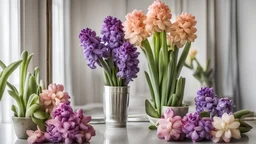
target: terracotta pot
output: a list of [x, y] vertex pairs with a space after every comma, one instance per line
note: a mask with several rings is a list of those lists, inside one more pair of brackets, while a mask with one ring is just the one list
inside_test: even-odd
[[34, 123], [30, 117], [12, 117], [13, 124], [15, 133], [16, 133], [16, 136], [20, 139], [27, 139], [28, 137], [27, 133], [26, 135], [26, 130], [35, 130], [37, 129], [37, 125]]
[[190, 106], [182, 106], [176, 107], [166, 106], [162, 106], [161, 116], [162, 115], [163, 115], [165, 111], [169, 108], [171, 108], [174, 112], [174, 114], [182, 117], [186, 115], [188, 113], [189, 107]]

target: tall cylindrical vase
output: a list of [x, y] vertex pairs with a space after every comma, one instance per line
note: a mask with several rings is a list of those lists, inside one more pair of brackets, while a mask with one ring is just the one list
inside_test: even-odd
[[115, 127], [126, 127], [128, 110], [129, 100], [129, 87], [119, 87], [105, 86], [104, 89], [103, 101], [104, 109], [105, 120], [106, 126]]

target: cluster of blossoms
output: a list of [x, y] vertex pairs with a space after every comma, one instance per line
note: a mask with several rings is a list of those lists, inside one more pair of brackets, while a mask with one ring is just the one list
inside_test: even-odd
[[212, 139], [213, 142], [220, 142], [218, 141], [223, 140], [226, 142], [230, 142], [230, 139], [233, 138], [237, 139], [241, 138], [240, 132], [238, 128], [239, 128], [240, 123], [236, 121], [235, 122], [234, 115], [229, 115], [225, 112], [222, 116], [222, 118], [216, 116], [212, 118], [208, 117], [205, 117], [201, 118], [199, 112], [192, 113], [188, 113], [182, 120], [180, 116], [174, 116], [174, 113], [172, 109], [167, 109], [165, 113], [164, 112], [164, 117], [159, 120], [158, 123], [157, 132], [157, 136], [161, 139], [165, 139], [166, 141], [177, 140], [183, 140], [185, 137], [192, 140], [193, 142], [197, 142], [203, 140], [208, 140]]
[[42, 93], [41, 93], [39, 98], [41, 106], [44, 108], [45, 108], [46, 112], [51, 113], [53, 109], [61, 103], [69, 103], [69, 99], [70, 97], [68, 93], [69, 92], [64, 92], [64, 86], [60, 84], [50, 84], [46, 90], [42, 90]]
[[101, 66], [100, 62], [98, 61], [104, 57], [108, 57], [109, 56], [109, 52], [106, 46], [102, 43], [101, 42], [101, 38], [97, 36], [96, 37], [96, 32], [88, 28], [81, 30], [79, 37], [80, 39], [80, 44], [83, 48], [84, 56], [87, 61], [89, 67], [93, 69], [95, 69], [96, 68], [95, 63], [96, 63]]
[[215, 116], [214, 115], [221, 117], [224, 113], [232, 114], [233, 108], [232, 104], [232, 100], [231, 100], [227, 98], [221, 98], [219, 99], [215, 93], [213, 88], [203, 87], [202, 89], [197, 92], [197, 96], [195, 97], [196, 111], [199, 112], [203, 112], [205, 111], [210, 112], [211, 116]]
[[183, 133], [187, 136], [186, 137], [190, 139], [194, 142], [200, 141], [204, 139], [211, 139], [211, 135], [210, 134], [211, 130], [213, 130], [212, 121], [212, 119], [208, 118], [200, 118], [200, 113], [198, 112], [194, 112], [196, 113], [189, 113], [185, 116], [183, 118], [183, 123], [184, 125], [182, 129]]
[[[88, 66], [93, 69], [96, 68], [95, 63], [96, 63], [100, 66], [104, 64], [109, 64], [107, 67], [106, 72], [112, 74], [111, 71], [115, 71], [112, 69], [118, 69], [118, 72], [115, 73], [115, 77], [118, 77], [125, 80], [126, 86], [132, 79], [137, 77], [137, 73], [139, 72], [138, 64], [139, 62], [138, 58], [139, 52], [136, 51], [137, 49], [125, 40], [122, 22], [118, 19], [111, 16], [107, 16], [104, 21], [101, 32], [102, 36], [101, 38], [96, 36], [96, 32], [88, 28], [82, 30], [79, 36], [81, 44], [84, 50], [84, 55], [88, 62]], [[110, 63], [114, 63], [114, 66]]]
[[148, 11], [146, 15], [141, 11], [135, 10], [131, 13], [126, 14], [126, 21], [122, 24], [124, 25], [125, 37], [127, 39], [133, 44], [138, 45], [140, 46], [142, 41], [152, 34], [159, 32], [165, 31], [169, 34], [167, 36], [172, 45], [176, 45], [179, 48], [183, 47], [186, 42], [194, 42], [194, 41], [197, 37], [196, 33], [197, 29], [195, 27], [196, 24], [195, 17], [189, 14], [185, 13], [183, 13], [177, 17], [176, 21], [172, 24], [171, 22], [172, 14], [171, 16], [171, 11], [168, 6], [159, 0], [155, 0], [152, 5], [148, 6]]
[[46, 127], [46, 131], [44, 132], [38, 127], [37, 131], [27, 130], [28, 137], [29, 135], [28, 142], [30, 144], [37, 143], [41, 143], [45, 141], [56, 143], [60, 142], [64, 142], [68, 144], [71, 143], [78, 143], [89, 142], [92, 136], [95, 136], [95, 131], [93, 127], [88, 123], [92, 120], [90, 116], [86, 116], [81, 109], [74, 112], [68, 100], [70, 98], [67, 92], [64, 92], [64, 85], [50, 84], [47, 90], [43, 90], [43, 91], [40, 95], [40, 103], [42, 107], [49, 113], [50, 117], [45, 123]]

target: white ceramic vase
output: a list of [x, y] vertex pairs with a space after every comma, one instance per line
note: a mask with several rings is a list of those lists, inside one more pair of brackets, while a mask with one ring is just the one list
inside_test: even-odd
[[16, 136], [20, 139], [24, 139], [28, 138], [28, 135], [26, 134], [26, 130], [35, 130], [37, 129], [37, 125], [34, 123], [30, 117], [12, 117], [13, 124], [15, 133], [16, 133]]

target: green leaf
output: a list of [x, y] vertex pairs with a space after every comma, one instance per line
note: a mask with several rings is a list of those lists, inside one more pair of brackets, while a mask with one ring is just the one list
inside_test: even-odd
[[31, 92], [29, 86], [29, 82], [31, 75], [32, 77], [31, 73], [28, 72], [26, 76], [24, 85], [23, 89], [23, 93], [24, 92], [22, 96], [24, 104], [27, 105], [27, 99], [30, 94], [31, 96]]
[[23, 104], [22, 106], [22, 101], [19, 96], [18, 93], [14, 92], [16, 91], [8, 90], [9, 95], [12, 97], [13, 97], [17, 104], [19, 109], [18, 117], [24, 117], [25, 116], [24, 109]]
[[166, 37], [166, 33], [167, 32], [164, 31], [160, 32], [161, 45], [162, 51], [163, 49], [163, 54], [160, 56], [163, 57], [164, 63], [164, 67], [167, 67], [169, 61], [168, 52], [167, 41]]
[[30, 107], [27, 109], [26, 113], [26, 117], [32, 116], [35, 111], [40, 108], [40, 106], [37, 102], [36, 104], [34, 104]]
[[160, 93], [159, 84], [159, 80], [156, 63], [155, 63], [152, 52], [150, 45], [147, 39], [142, 42], [142, 46], [143, 46], [146, 52], [148, 60], [149, 68], [151, 76], [152, 84], [155, 96], [155, 99], [158, 113], [161, 113], [161, 108]]
[[242, 127], [246, 127], [252, 129], [253, 127], [242, 120], [239, 120], [241, 128]]
[[22, 60], [20, 60], [12, 63], [8, 66], [2, 71], [2, 74], [0, 78], [0, 102], [1, 100], [6, 87], [7, 83], [7, 81], [9, 77], [16, 68], [21, 64]]
[[167, 69], [163, 69], [163, 73], [164, 71], [163, 75], [163, 79], [161, 85], [161, 104], [162, 106], [166, 106], [167, 102], [168, 102], [167, 100], [168, 90], [169, 84], [168, 80], [169, 78], [168, 74], [169, 76], [168, 71], [168, 67], [165, 68]]
[[151, 97], [154, 104], [154, 109], [156, 109], [156, 105], [154, 92], [153, 89], [150, 78], [147, 72], [145, 71], [144, 71], [146, 79], [150, 92]]
[[181, 73], [182, 67], [183, 67], [188, 54], [190, 49], [191, 43], [192, 42], [187, 42], [184, 48], [179, 60], [177, 66], [177, 73], [176, 77], [179, 77], [180, 71]]
[[200, 112], [200, 118], [209, 117], [210, 117], [210, 113], [207, 111], [203, 111], [205, 112]]
[[33, 122], [37, 125], [39, 126], [37, 127], [39, 127], [41, 131], [45, 132], [46, 131], [45, 124], [45, 120], [39, 119], [37, 118], [32, 115], [31, 117]]
[[38, 109], [38, 110], [35, 111], [33, 115], [35, 118], [40, 119], [46, 119], [50, 116], [48, 114]]
[[18, 94], [18, 91], [15, 86], [10, 83], [7, 81], [7, 85], [10, 89], [11, 90], [16, 93]]
[[14, 113], [14, 116], [17, 117], [18, 115], [18, 110], [17, 106], [13, 105], [12, 104], [11, 109]]
[[34, 77], [36, 78], [36, 82], [39, 86], [40, 82], [40, 71], [38, 67], [37, 66], [34, 70]]
[[20, 68], [20, 92], [19, 90], [20, 94], [24, 95], [23, 94], [24, 86], [26, 75], [25, 69], [26, 65], [26, 63], [28, 56], [28, 52], [27, 51], [23, 51], [21, 55], [22, 59], [23, 60], [21, 65]]
[[148, 128], [151, 130], [156, 130], [158, 128], [154, 125], [150, 125]]
[[145, 110], [148, 116], [149, 115], [151, 117], [155, 118], [159, 118], [160, 116], [160, 115], [152, 106], [150, 102], [146, 99], [145, 102]]
[[240, 127], [238, 128], [241, 134], [242, 133], [246, 133], [250, 131], [251, 129], [252, 128], [244, 127]]
[[171, 106], [178, 106], [178, 102], [179, 100], [176, 94], [172, 94], [171, 98], [172, 96], [172, 101]]
[[236, 119], [238, 119], [245, 116], [252, 114], [253, 113], [249, 110], [245, 109], [238, 111], [234, 113], [233, 114]]
[[28, 109], [28, 108], [34, 104], [38, 103], [39, 97], [38, 95], [33, 93], [33, 94], [30, 95], [28, 100], [26, 108]]

